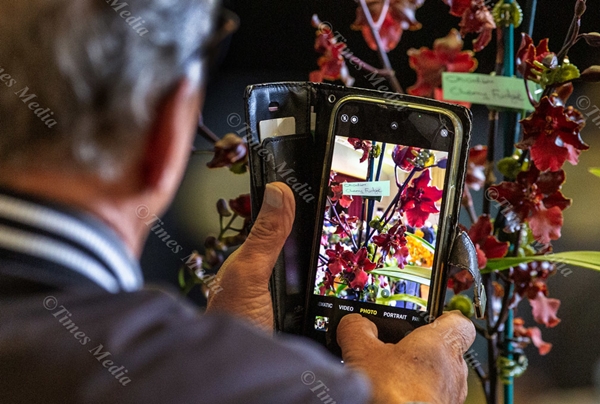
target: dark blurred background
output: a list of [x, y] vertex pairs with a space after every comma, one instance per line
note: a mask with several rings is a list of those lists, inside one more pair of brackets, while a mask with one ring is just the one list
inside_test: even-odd
[[[349, 29], [355, 17], [356, 3], [351, 0], [321, 0], [235, 1], [231, 0], [224, 3], [241, 18], [240, 30], [226, 43], [218, 68], [210, 75], [203, 121], [219, 136], [242, 129], [243, 123], [230, 118], [232, 113], [243, 117], [243, 93], [247, 85], [265, 82], [307, 80], [310, 71], [317, 69], [317, 55], [313, 50], [315, 31], [311, 25], [311, 16], [316, 13], [322, 21], [327, 21], [346, 38], [349, 49], [371, 65], [380, 66], [376, 54], [367, 47], [360, 33]], [[554, 344], [553, 350], [545, 357], [540, 357], [532, 346], [528, 352], [530, 366], [524, 377], [517, 380], [519, 395], [526, 402], [537, 402], [530, 398], [539, 392], [588, 387], [592, 385], [594, 369], [600, 357], [600, 331], [597, 323], [599, 318], [600, 273], [572, 267], [573, 273], [566, 276], [558, 274], [549, 281], [550, 296], [562, 299], [562, 306], [558, 313], [563, 322], [554, 329], [542, 329], [544, 339]], [[148, 281], [176, 284], [176, 276], [182, 258], [196, 249], [201, 249], [206, 235], [216, 235], [219, 229], [215, 203], [220, 198], [230, 199], [249, 191], [249, 175], [233, 175], [226, 169], [207, 170], [205, 163], [211, 159], [212, 146], [206, 141], [198, 140], [196, 147], [207, 152], [191, 159], [182, 187], [171, 208], [164, 218], [164, 228], [183, 248], [183, 254], [175, 254], [159, 239], [151, 234], [141, 261]], [[589, 120], [582, 136], [592, 149], [582, 154], [579, 166], [564, 165], [568, 178], [563, 190], [566, 196], [574, 199], [573, 206], [566, 211], [562, 238], [554, 244], [556, 251], [579, 250], [600, 250], [600, 179], [587, 172], [590, 167], [600, 167], [600, 126]], [[449, 15], [447, 6], [440, 0], [428, 0], [415, 14], [424, 27], [420, 31], [405, 32], [399, 45], [388, 55], [404, 89], [415, 83], [415, 74], [408, 66], [407, 49], [432, 46], [434, 39], [447, 35], [451, 28], [457, 27], [459, 19]], [[574, 0], [539, 0], [533, 36], [536, 43], [544, 37], [550, 38], [550, 50], [558, 51], [567, 32], [573, 12]], [[582, 41], [570, 51], [570, 60], [581, 69], [600, 62], [600, 48], [589, 48]], [[473, 145], [487, 143], [487, 108], [474, 105], [475, 123]], [[582, 22], [582, 32], [600, 31], [600, 0], [588, 0], [588, 10]], [[593, 105], [600, 105], [600, 84], [592, 85], [578, 85], [571, 101], [572, 105], [582, 96], [588, 97]], [[480, 73], [488, 73], [493, 69], [495, 47], [493, 41], [488, 48], [477, 55]], [[560, 399], [560, 392], [539, 402], [587, 403], [569, 392], [566, 399]], [[372, 88], [360, 72], [348, 65], [358, 87]], [[520, 306], [518, 314], [531, 322], [529, 304], [525, 301]], [[196, 290], [190, 297], [201, 305], [204, 300]], [[470, 48], [470, 38], [466, 38], [464, 48]]]

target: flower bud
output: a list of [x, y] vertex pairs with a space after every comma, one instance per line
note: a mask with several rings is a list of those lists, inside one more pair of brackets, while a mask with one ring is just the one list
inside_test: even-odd
[[575, 6], [575, 15], [579, 18], [581, 18], [585, 12], [586, 10], [586, 4], [585, 0], [578, 0]]
[[556, 68], [558, 65], [558, 60], [555, 54], [553, 53], [549, 53], [542, 61], [543, 66], [547, 68], [552, 69]]
[[225, 217], [233, 216], [231, 212], [228, 208], [227, 202], [223, 199], [219, 199], [216, 206], [217, 206], [217, 210], [220, 216]]
[[453, 296], [448, 304], [447, 309], [450, 310], [459, 310], [462, 314], [468, 318], [471, 318], [474, 314], [474, 308], [470, 298], [464, 295], [458, 294]]

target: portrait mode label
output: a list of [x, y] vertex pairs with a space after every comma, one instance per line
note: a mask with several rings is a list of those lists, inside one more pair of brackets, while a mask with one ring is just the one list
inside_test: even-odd
[[343, 183], [343, 195], [351, 196], [374, 197], [379, 197], [390, 196], [390, 181], [372, 181], [370, 182], [349, 182]]
[[[530, 102], [522, 79], [512, 77], [494, 76], [482, 74], [468, 73], [442, 73], [442, 84], [444, 100], [468, 102], [476, 104], [514, 109], [531, 111], [533, 108]], [[532, 83], [528, 83], [531, 93], [536, 99], [540, 98], [541, 92], [538, 92], [538, 87]]]

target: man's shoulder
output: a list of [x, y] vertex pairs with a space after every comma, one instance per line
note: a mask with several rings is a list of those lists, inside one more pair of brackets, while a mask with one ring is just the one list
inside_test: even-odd
[[[123, 402], [125, 396], [137, 402], [142, 399], [151, 402], [243, 402], [322, 402], [319, 398], [328, 395], [336, 403], [366, 402], [367, 389], [362, 378], [338, 365], [327, 352], [314, 344], [297, 338], [275, 338], [241, 320], [224, 315], [203, 315], [196, 307], [174, 293], [163, 288], [149, 287], [137, 292], [114, 294], [84, 292], [56, 293], [52, 295], [34, 295], [15, 301], [0, 316], [9, 325], [0, 332], [0, 341], [18, 337], [23, 361], [14, 365], [26, 368], [27, 362], [52, 363], [53, 372], [64, 372], [51, 376], [56, 382], [66, 384], [75, 382], [80, 385], [77, 394], [89, 403], [114, 401]], [[48, 375], [31, 368], [20, 375], [21, 379], [34, 384]], [[0, 348], [0, 357], [9, 355]]]

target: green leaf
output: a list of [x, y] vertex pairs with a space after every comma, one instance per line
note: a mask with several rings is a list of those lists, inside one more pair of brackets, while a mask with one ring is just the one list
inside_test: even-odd
[[600, 251], [572, 251], [535, 256], [517, 257], [509, 257], [492, 259], [488, 259], [487, 265], [481, 272], [485, 274], [495, 271], [500, 271], [505, 270], [523, 263], [534, 262], [534, 261], [543, 262], [563, 263], [569, 265], [600, 271]]
[[590, 171], [593, 174], [599, 177], [600, 177], [600, 168], [590, 168], [589, 172]]
[[378, 268], [369, 272], [372, 274], [387, 276], [392, 278], [405, 280], [415, 282], [426, 285], [430, 285], [431, 274], [431, 270], [430, 268], [408, 265], [401, 269], [398, 267], [390, 267]]
[[405, 294], [394, 294], [387, 298], [379, 298], [375, 300], [377, 304], [387, 305], [393, 301], [401, 301], [413, 303], [418, 305], [424, 308], [427, 308], [427, 300], [411, 295]]

